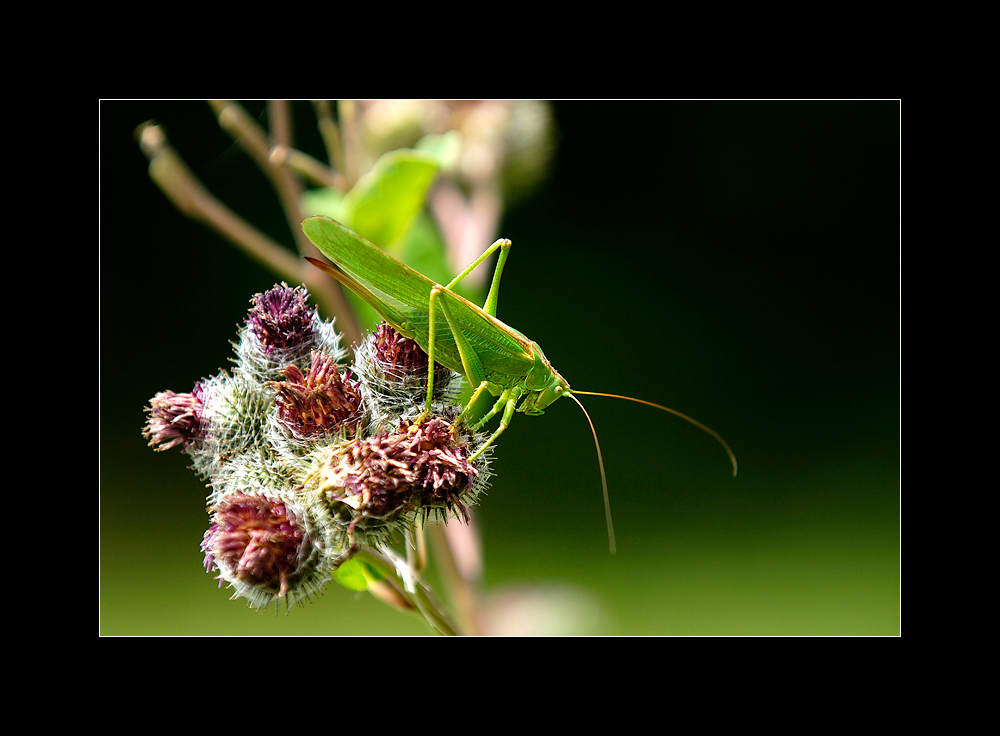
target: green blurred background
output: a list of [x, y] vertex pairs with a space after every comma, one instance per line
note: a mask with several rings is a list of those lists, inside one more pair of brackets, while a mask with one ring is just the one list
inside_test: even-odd
[[[608, 555], [597, 462], [587, 423], [572, 402], [558, 402], [539, 419], [519, 415], [498, 445], [495, 479], [477, 514], [484, 544], [486, 594], [557, 586], [578, 614], [583, 633], [630, 635], [897, 635], [900, 631], [900, 367], [899, 106], [897, 102], [555, 102], [558, 146], [549, 177], [533, 197], [507, 210], [499, 234], [515, 243], [500, 293], [499, 317], [535, 340], [574, 388], [627, 394], [675, 407], [722, 433], [740, 460], [740, 476], [733, 480], [725, 454], [711, 438], [680, 420], [634, 403], [582, 396], [600, 434], [610, 486], [619, 554]], [[153, 453], [140, 435], [148, 399], [160, 390], [183, 391], [229, 364], [230, 345], [252, 296], [277, 280], [211, 232], [180, 215], [150, 181], [132, 130], [151, 117], [166, 125], [172, 143], [215, 195], [274, 238], [290, 244], [289, 230], [267, 181], [218, 127], [207, 105], [197, 102], [103, 102], [101, 112], [100, 371], [100, 633], [106, 635], [426, 634], [422, 622], [332, 584], [316, 602], [283, 615], [256, 613], [231, 600], [203, 570], [199, 544], [206, 527], [205, 490], [180, 452]], [[298, 117], [306, 133], [314, 121], [306, 104]]]

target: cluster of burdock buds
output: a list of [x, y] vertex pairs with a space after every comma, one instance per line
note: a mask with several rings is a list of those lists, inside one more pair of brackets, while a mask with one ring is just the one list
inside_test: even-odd
[[324, 321], [308, 303], [307, 291], [282, 284], [255, 296], [235, 346], [234, 369], [197, 383], [190, 393], [162, 392], [151, 398], [144, 435], [157, 451], [179, 446], [192, 460], [192, 468], [208, 484], [209, 527], [202, 542], [205, 566], [256, 609], [277, 601], [299, 604], [321, 591], [339, 567], [362, 547], [378, 548], [393, 542], [406, 527], [431, 521], [468, 520], [468, 509], [487, 485], [489, 451], [470, 461], [486, 439], [455, 423], [462, 407], [455, 402], [462, 378], [440, 366], [435, 366], [435, 399], [430, 413], [425, 412], [428, 359], [419, 346], [384, 323], [358, 347], [350, 367], [332, 321]]

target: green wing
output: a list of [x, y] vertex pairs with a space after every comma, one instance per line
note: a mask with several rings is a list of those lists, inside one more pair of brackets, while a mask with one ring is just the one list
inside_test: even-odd
[[[405, 336], [414, 339], [426, 352], [429, 346], [428, 311], [431, 291], [435, 283], [334, 220], [326, 217], [311, 217], [302, 222], [303, 231], [314, 245], [338, 267], [339, 271], [328, 267], [322, 269], [367, 301], [383, 319]], [[446, 290], [438, 297], [446, 300], [449, 311], [482, 363], [488, 381], [506, 387], [521, 383], [534, 362], [532, 344], [522, 335], [455, 293]], [[443, 314], [437, 314], [435, 320], [435, 360], [455, 372], [465, 373], [454, 337]]]

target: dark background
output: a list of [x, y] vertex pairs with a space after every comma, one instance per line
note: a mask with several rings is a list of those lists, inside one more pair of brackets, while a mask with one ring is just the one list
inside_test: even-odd
[[[572, 402], [559, 402], [538, 419], [519, 415], [498, 445], [495, 481], [479, 512], [490, 593], [521, 585], [559, 584], [600, 612], [592, 632], [622, 634], [899, 634], [900, 366], [899, 103], [894, 101], [636, 102], [555, 102], [558, 148], [548, 180], [532, 198], [508, 210], [498, 234], [515, 242], [501, 290], [499, 317], [536, 341], [573, 388], [627, 394], [672, 406], [722, 433], [741, 462], [736, 480], [721, 447], [696, 428], [653, 409], [612, 399], [582, 396], [600, 435], [611, 491], [619, 554], [608, 555], [598, 469], [587, 423]], [[100, 482], [101, 632], [105, 634], [347, 634], [424, 633], [420, 622], [332, 584], [319, 601], [282, 617], [257, 614], [230, 600], [201, 569], [205, 490], [178, 451], [154, 453], [140, 436], [147, 400], [160, 390], [189, 391], [195, 381], [223, 369], [250, 298], [277, 280], [208, 230], [178, 213], [148, 178], [146, 160], [132, 137], [134, 128], [151, 117], [166, 125], [171, 142], [214, 194], [274, 238], [291, 243], [288, 227], [269, 185], [199, 102], [103, 102], [100, 107]], [[310, 107], [296, 105], [303, 137], [314, 136]]]

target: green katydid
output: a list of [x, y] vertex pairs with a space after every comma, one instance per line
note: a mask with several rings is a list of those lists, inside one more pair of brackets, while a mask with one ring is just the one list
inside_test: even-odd
[[[515, 411], [536, 416], [562, 396], [570, 396], [582, 409], [592, 430], [599, 461], [610, 549], [616, 551], [607, 483], [596, 430], [585, 409], [574, 394], [606, 396], [638, 402], [674, 414], [707, 432], [723, 446], [737, 475], [737, 464], [734, 454], [721, 436], [701, 423], [668, 407], [627, 396], [572, 390], [566, 380], [552, 367], [537, 344], [495, 317], [501, 276], [512, 242], [499, 238], [472, 264], [444, 287], [429, 279], [330, 218], [319, 216], [305, 219], [301, 226], [310, 241], [338, 267], [312, 258], [306, 259], [365, 300], [383, 319], [405, 337], [413, 339], [430, 357], [425, 413], [430, 414], [435, 362], [463, 375], [474, 388], [473, 396], [455, 423], [462, 421], [485, 390], [498, 398], [491, 410], [471, 428], [477, 430], [502, 410], [500, 425], [470, 460], [490, 447], [510, 424]], [[500, 253], [486, 303], [480, 308], [452, 291], [453, 287], [499, 249]]]

